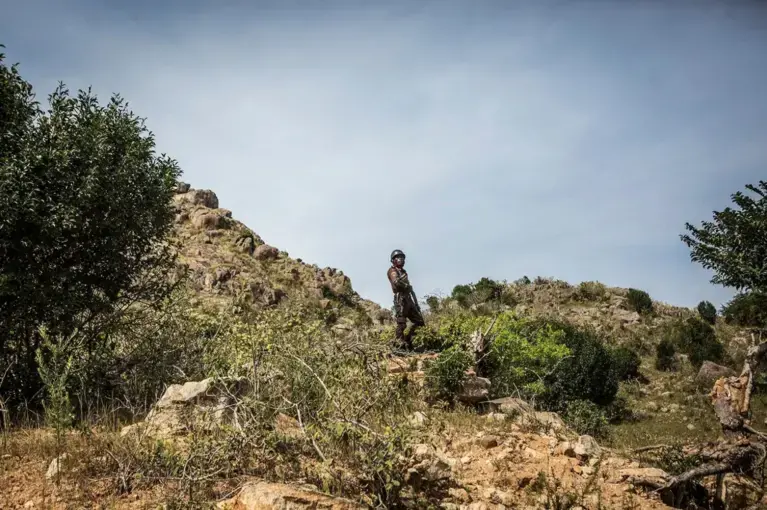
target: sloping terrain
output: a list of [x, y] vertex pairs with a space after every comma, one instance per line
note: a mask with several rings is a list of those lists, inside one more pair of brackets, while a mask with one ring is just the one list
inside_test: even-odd
[[[641, 357], [641, 377], [621, 382], [619, 392], [628, 414], [597, 440], [554, 412], [540, 411], [511, 393], [488, 403], [488, 388], [493, 383], [469, 369], [455, 394], [458, 405], [445, 405], [426, 394], [431, 367], [441, 359], [437, 352], [393, 356], [386, 343], [391, 334], [391, 313], [358, 295], [344, 272], [305, 263], [272, 246], [222, 208], [214, 192], [179, 184], [174, 200], [177, 214], [173, 238], [194, 306], [217, 308], [231, 324], [238, 321], [244, 309], [276, 311], [264, 319], [278, 341], [267, 347], [253, 340], [253, 359], [231, 387], [218, 387], [215, 377], [170, 386], [143, 421], [127, 426], [103, 418], [97, 426], [66, 434], [64, 456], [56, 435], [48, 429], [22, 430], [4, 434], [0, 462], [0, 510], [15, 508], [253, 508], [442, 508], [446, 510], [525, 509], [646, 509], [671, 508], [645, 487], [646, 479], [668, 481], [679, 468], [675, 451], [660, 460], [637, 454], [636, 448], [662, 442], [674, 447], [716, 439], [720, 433], [707, 396], [711, 381], [702, 381], [686, 355], [675, 354], [679, 367], [668, 372], [655, 368], [656, 346], [682, 323], [696, 316], [696, 311], [652, 301], [652, 312], [638, 313], [626, 290], [588, 281], [579, 285], [543, 278], [504, 284], [493, 300], [477, 292], [464, 299], [428, 299], [427, 329], [439, 337], [440, 324], [454, 317], [489, 318], [508, 311], [523, 317], [550, 317], [593, 329], [607, 345], [630, 347]], [[718, 320], [713, 327], [728, 356], [720, 363], [736, 367], [748, 343], [747, 332]], [[722, 481], [731, 493], [731, 507], [760, 500], [763, 492], [730, 475]], [[294, 308], [323, 311], [321, 324], [286, 326]], [[218, 337], [213, 342], [237, 345], [251, 340], [249, 336]]]
[[221, 306], [231, 306], [232, 298], [243, 303], [259, 306], [274, 306], [286, 299], [307, 302], [309, 306], [337, 309], [344, 318], [350, 321], [355, 318], [360, 326], [386, 322], [391, 314], [372, 301], [361, 298], [353, 288], [350, 279], [336, 268], [321, 268], [290, 257], [287, 253], [265, 243], [259, 235], [233, 217], [231, 211], [221, 208], [214, 191], [193, 189], [181, 182], [174, 200], [177, 212], [174, 237], [179, 249], [179, 263], [190, 271], [190, 285], [203, 301]]

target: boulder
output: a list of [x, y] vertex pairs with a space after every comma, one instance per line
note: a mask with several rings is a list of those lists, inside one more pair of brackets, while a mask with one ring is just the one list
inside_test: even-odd
[[457, 400], [465, 404], [473, 405], [487, 400], [491, 383], [491, 380], [471, 374], [467, 374], [456, 396]]
[[709, 361], [704, 361], [698, 372], [696, 378], [696, 382], [701, 385], [712, 386], [716, 380], [722, 377], [728, 377], [738, 375], [731, 368], [719, 365]]
[[253, 255], [257, 260], [273, 260], [278, 258], [279, 254], [279, 250], [276, 248], [266, 244], [263, 244], [255, 248]]
[[217, 209], [219, 206], [219, 202], [215, 193], [210, 190], [190, 190], [184, 194], [184, 200], [193, 205], [200, 205], [212, 209]]
[[601, 449], [595, 439], [588, 435], [581, 435], [578, 439], [574, 446], [574, 452], [577, 458], [582, 459], [595, 458], [600, 456], [601, 453]]
[[170, 385], [158, 402], [154, 404], [143, 423], [125, 427], [120, 435], [126, 435], [132, 432], [144, 431], [152, 436], [160, 438], [170, 438], [187, 434], [191, 430], [196, 428], [211, 429], [229, 423], [234, 408], [238, 400], [251, 386], [246, 378], [209, 378], [204, 380]]
[[313, 489], [297, 487], [284, 484], [263, 482], [253, 482], [245, 485], [236, 496], [229, 500], [217, 504], [219, 510], [264, 510], [268, 509], [279, 510], [361, 510], [365, 507], [349, 500], [328, 496]]
[[217, 211], [203, 210], [195, 211], [191, 217], [192, 223], [194, 227], [203, 230], [214, 230], [227, 227], [227, 217], [223, 214]]
[[177, 194], [183, 194], [187, 193], [190, 189], [190, 184], [188, 183], [178, 181], [176, 185], [175, 192]]

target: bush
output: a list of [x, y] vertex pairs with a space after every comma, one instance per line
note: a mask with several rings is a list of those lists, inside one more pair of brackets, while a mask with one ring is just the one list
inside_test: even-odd
[[427, 389], [430, 394], [435, 398], [452, 402], [455, 396], [459, 391], [464, 380], [466, 371], [473, 366], [473, 357], [459, 345], [455, 345], [438, 354], [440, 355], [429, 366], [426, 371]]
[[725, 353], [724, 347], [722, 343], [718, 341], [714, 328], [709, 324], [697, 318], [692, 318], [676, 323], [672, 328], [671, 339], [679, 351], [687, 354], [692, 365], [697, 368], [701, 366], [704, 361], [720, 362], [724, 359]]
[[738, 294], [722, 308], [722, 314], [726, 323], [737, 325], [742, 327], [761, 328], [767, 329], [767, 294], [756, 292], [749, 292]]
[[525, 321], [508, 314], [502, 314], [496, 323], [495, 336], [488, 352], [484, 368], [490, 375], [492, 382], [492, 392], [497, 396], [506, 396], [520, 389], [528, 399], [542, 395], [545, 391], [543, 376], [553, 370], [570, 352], [562, 339], [564, 332], [546, 324], [535, 330], [525, 332]]
[[641, 364], [641, 360], [638, 354], [634, 351], [626, 347], [617, 347], [612, 353], [615, 365], [615, 369], [619, 380], [624, 381], [637, 378], [639, 375], [639, 368]]
[[500, 302], [504, 301], [504, 296], [509, 300], [509, 296], [505, 293], [505, 284], [496, 281], [483, 276], [477, 283], [471, 283], [467, 285], [456, 285], [451, 293], [451, 297], [463, 307], [467, 308], [472, 305], [485, 303], [493, 301]]
[[605, 413], [601, 408], [592, 402], [581, 400], [575, 400], [567, 404], [563, 419], [566, 423], [569, 426], [579, 434], [585, 434], [590, 435], [596, 438], [603, 438], [607, 436], [609, 423]]
[[628, 296], [627, 296], [629, 305], [633, 310], [640, 314], [647, 314], [653, 311], [653, 303], [648, 293], [644, 291], [631, 288], [628, 292]]
[[590, 282], [583, 282], [578, 285], [576, 294], [575, 295], [576, 299], [582, 301], [602, 301], [607, 295], [607, 289], [605, 285], [599, 282]]
[[673, 370], [675, 363], [675, 357], [676, 351], [673, 343], [667, 339], [662, 339], [656, 348], [656, 361], [655, 365], [658, 370], [665, 371]]
[[[534, 353], [546, 362], [528, 360], [530, 366], [522, 365], [518, 369], [527, 374], [527, 386], [537, 391], [541, 404], [546, 408], [556, 411], [564, 411], [567, 402], [578, 400], [589, 400], [599, 405], [607, 405], [615, 398], [619, 383], [611, 353], [593, 330], [580, 327], [566, 322], [542, 318], [507, 321], [503, 326], [507, 331], [505, 336], [498, 335], [493, 348], [497, 353], [504, 353], [503, 359], [514, 359], [514, 355], [507, 354], [501, 347], [506, 342], [513, 346], [521, 339], [532, 347], [524, 357]], [[490, 363], [494, 367], [493, 392], [498, 393], [507, 389], [501, 382], [496, 386], [495, 380], [506, 378], [503, 373], [509, 365], [496, 360]]]
[[697, 305], [697, 310], [701, 318], [707, 322], [711, 324], [715, 324], [716, 320], [716, 309], [713, 304], [707, 301], [702, 301]]
[[440, 305], [440, 301], [438, 297], [436, 296], [428, 296], [426, 299], [427, 306], [429, 307], [430, 311], [434, 312], [438, 312], [439, 310]]

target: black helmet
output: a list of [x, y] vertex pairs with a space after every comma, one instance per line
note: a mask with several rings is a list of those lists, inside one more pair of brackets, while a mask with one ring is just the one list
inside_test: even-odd
[[401, 250], [397, 249], [393, 251], [392, 252], [390, 258], [392, 261], [397, 257], [402, 257], [403, 259], [405, 258], [405, 254]]

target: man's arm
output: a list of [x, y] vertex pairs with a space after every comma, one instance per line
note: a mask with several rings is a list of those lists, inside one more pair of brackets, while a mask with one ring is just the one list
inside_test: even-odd
[[412, 288], [409, 283], [408, 278], [406, 273], [402, 273], [398, 272], [395, 268], [390, 268], [388, 272], [388, 277], [393, 289], [398, 292], [409, 292]]

